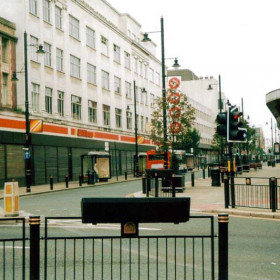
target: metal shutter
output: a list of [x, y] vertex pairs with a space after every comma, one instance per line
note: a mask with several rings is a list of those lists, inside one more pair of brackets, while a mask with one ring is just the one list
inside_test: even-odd
[[68, 175], [68, 148], [64, 147], [58, 147], [58, 180], [59, 182], [63, 182], [65, 180], [65, 176]]
[[47, 183], [49, 180], [50, 176], [53, 176], [53, 182], [57, 182], [58, 173], [57, 158], [57, 147], [54, 147], [46, 146], [45, 149], [46, 168]]
[[47, 183], [46, 179], [45, 160], [45, 153], [44, 146], [33, 146], [33, 150], [34, 154], [33, 157], [34, 161], [34, 175], [35, 185], [43, 184]]

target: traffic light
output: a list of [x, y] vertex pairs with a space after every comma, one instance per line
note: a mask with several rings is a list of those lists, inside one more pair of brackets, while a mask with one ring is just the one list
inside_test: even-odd
[[218, 135], [225, 137], [227, 136], [227, 112], [223, 112], [218, 114], [216, 120], [218, 124], [217, 127], [217, 131]]
[[227, 141], [230, 142], [239, 142], [243, 143], [247, 142], [247, 129], [243, 127], [242, 128], [243, 124], [239, 118], [241, 117], [243, 113], [238, 111], [238, 108], [235, 106], [228, 106], [227, 111]]

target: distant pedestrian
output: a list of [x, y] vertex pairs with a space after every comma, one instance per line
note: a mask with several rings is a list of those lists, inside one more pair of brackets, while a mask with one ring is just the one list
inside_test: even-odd
[[99, 178], [98, 167], [97, 169], [97, 165], [95, 162], [94, 166], [95, 180], [95, 182], [98, 182]]

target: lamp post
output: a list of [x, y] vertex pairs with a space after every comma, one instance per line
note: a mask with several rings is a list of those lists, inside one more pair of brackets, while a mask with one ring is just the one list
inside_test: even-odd
[[[148, 32], [144, 33], [144, 38], [141, 42], [146, 42], [151, 41], [148, 36], [148, 33], [156, 33], [160, 32], [161, 34], [161, 47], [162, 67], [162, 89], [163, 119], [163, 136], [164, 141], [163, 145], [164, 153], [164, 168], [167, 169], [168, 167], [167, 150], [168, 152], [167, 141], [167, 128], [166, 107], [166, 82], [165, 77], [166, 79], [165, 70], [165, 58], [164, 37], [164, 20], [162, 16], [161, 18], [161, 29], [160, 31]], [[175, 64], [174, 62], [175, 68], [179, 66], [177, 58], [175, 58]]]
[[[25, 136], [24, 154], [25, 164], [25, 174], [26, 188], [26, 192], [31, 192], [32, 174], [32, 169], [30, 148], [31, 144], [30, 124], [29, 113], [29, 102], [28, 81], [28, 58], [27, 47], [30, 46], [34, 46], [38, 47], [37, 52], [39, 54], [44, 54], [45, 52], [42, 45], [28, 45], [27, 40], [27, 34], [25, 30], [24, 35], [24, 62], [25, 84]], [[13, 74], [12, 81], [14, 82], [18, 81], [18, 79], [16, 75], [16, 73], [22, 73], [22, 71], [18, 72], [14, 72]]]

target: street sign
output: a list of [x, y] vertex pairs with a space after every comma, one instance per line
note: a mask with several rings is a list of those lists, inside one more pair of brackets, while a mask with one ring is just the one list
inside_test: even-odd
[[25, 150], [24, 153], [24, 159], [30, 159], [30, 151], [29, 150]]

